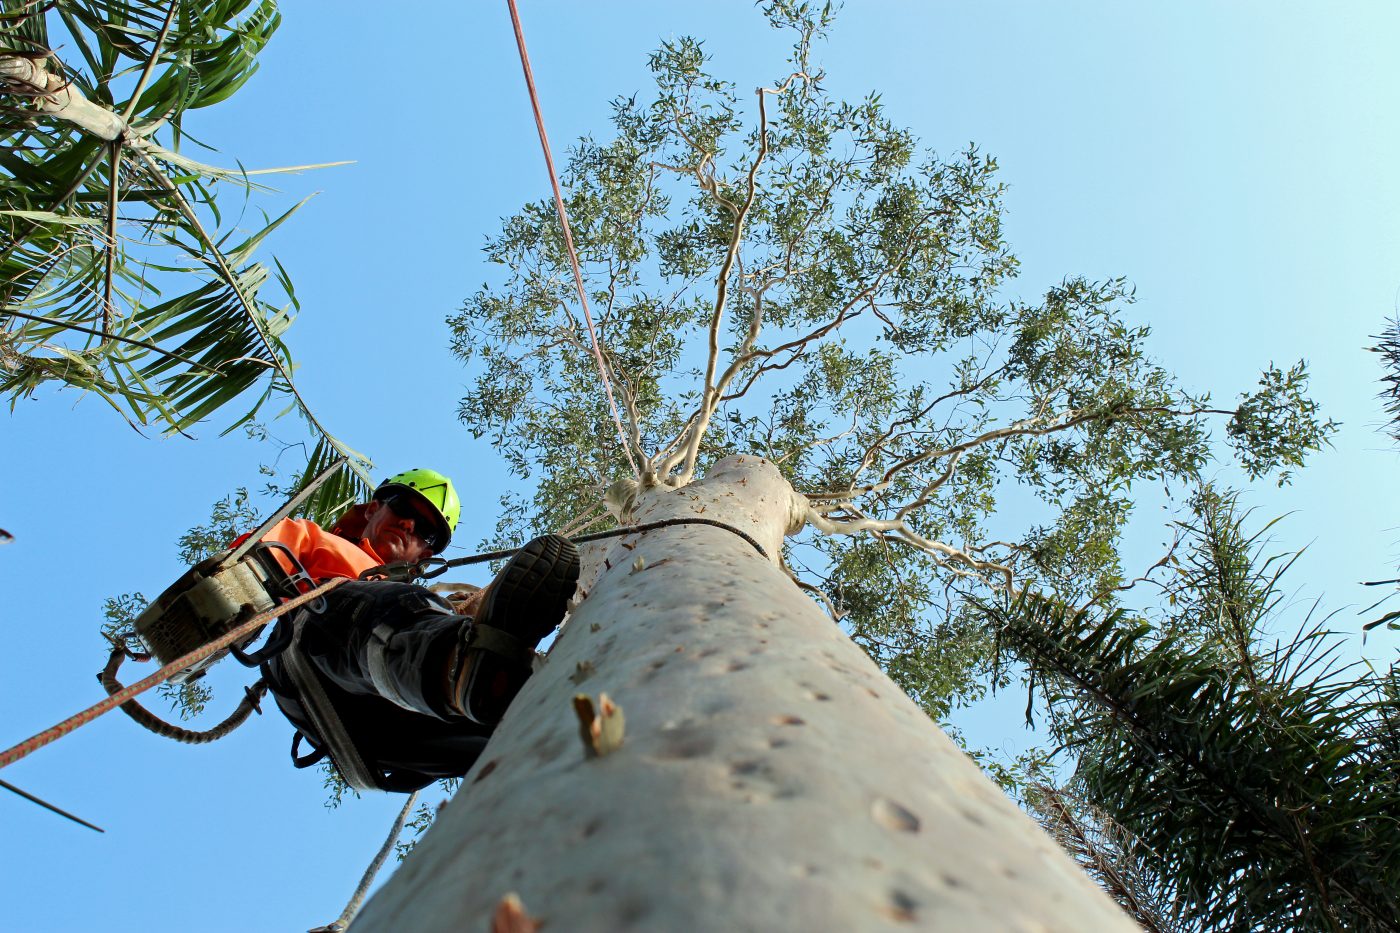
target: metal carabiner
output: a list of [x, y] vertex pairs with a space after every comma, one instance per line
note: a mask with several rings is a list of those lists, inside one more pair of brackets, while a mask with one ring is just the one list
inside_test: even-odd
[[[418, 561], [396, 561], [370, 568], [358, 575], [358, 579], [362, 581], [371, 581], [381, 579], [396, 582], [410, 582], [424, 576], [423, 568], [431, 562], [437, 562], [446, 563], [440, 558], [431, 557]], [[431, 575], [436, 575], [445, 571], [445, 567]]]
[[[415, 577], [425, 580], [440, 576], [449, 569], [449, 562], [444, 558], [436, 556], [431, 556], [418, 562]], [[437, 567], [429, 572], [426, 568], [431, 566]]]

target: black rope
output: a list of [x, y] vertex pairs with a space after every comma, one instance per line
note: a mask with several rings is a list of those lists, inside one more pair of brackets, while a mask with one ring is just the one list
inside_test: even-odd
[[[396, 580], [429, 579], [439, 576], [452, 568], [508, 558], [522, 549], [516, 547], [447, 560], [431, 557], [415, 562], [395, 562], [370, 569], [360, 575], [360, 580], [386, 576]], [[574, 537], [569, 540], [576, 544], [641, 533], [662, 528], [688, 524], [715, 527], [731, 532], [749, 544], [766, 560], [769, 556], [760, 543], [745, 531], [720, 521], [702, 518], [677, 518], [624, 527]]]
[[[155, 734], [187, 744], [205, 744], [226, 736], [248, 719], [253, 712], [260, 712], [259, 702], [268, 689], [265, 681], [261, 679], [245, 689], [245, 696], [229, 716], [208, 730], [190, 730], [165, 721], [132, 699], [118, 707], [139, 724]], [[97, 676], [110, 696], [125, 688], [116, 678], [116, 674], [123, 661], [130, 655], [124, 645], [116, 644], [113, 649], [107, 665]]]
[[105, 833], [105, 830], [51, 803], [5, 781], [0, 780], [0, 787], [10, 791], [38, 805], [70, 820], [100, 833]]

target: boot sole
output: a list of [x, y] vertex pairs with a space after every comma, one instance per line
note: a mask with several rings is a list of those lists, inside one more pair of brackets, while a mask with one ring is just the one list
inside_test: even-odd
[[[532, 648], [553, 631], [565, 615], [568, 601], [576, 590], [581, 566], [577, 549], [568, 539], [554, 534], [529, 541], [507, 564], [500, 573], [479, 615], [478, 622], [510, 633]], [[531, 673], [529, 666], [485, 650], [471, 649], [465, 688], [460, 692], [462, 709], [471, 720], [488, 727], [496, 725]]]
[[548, 535], [531, 540], [513, 556], [501, 572], [482, 609], [480, 622], [509, 632], [532, 646], [542, 640], [562, 621], [569, 600], [575, 592], [580, 572], [580, 560], [576, 547], [566, 538], [556, 535]]

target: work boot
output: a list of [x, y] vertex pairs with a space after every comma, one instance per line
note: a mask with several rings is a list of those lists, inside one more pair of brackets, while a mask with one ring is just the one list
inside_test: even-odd
[[527, 542], [509, 561], [485, 589], [477, 613], [466, 628], [449, 669], [448, 697], [451, 710], [487, 728], [495, 725], [531, 673], [537, 644], [557, 627], [576, 588], [580, 570], [578, 551], [570, 540], [557, 535], [546, 535]]

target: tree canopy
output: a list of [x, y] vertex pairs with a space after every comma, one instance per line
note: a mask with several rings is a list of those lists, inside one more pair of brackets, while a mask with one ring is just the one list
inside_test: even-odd
[[606, 520], [602, 492], [629, 473], [627, 453], [639, 463], [639, 483], [683, 486], [720, 455], [747, 453], [771, 457], [810, 503], [808, 532], [789, 543], [788, 563], [827, 599], [857, 640], [933, 713], [976, 690], [990, 644], [986, 629], [966, 620], [961, 596], [991, 588], [1034, 588], [1080, 602], [1111, 593], [1127, 579], [1117, 548], [1136, 486], [1148, 482], [1189, 489], [1218, 452], [1214, 428], [1249, 476], [1287, 478], [1334, 430], [1308, 398], [1306, 365], [1272, 366], [1226, 407], [1181, 384], [1150, 353], [1148, 328], [1130, 317], [1133, 293], [1126, 280], [1092, 281], [1072, 275], [1035, 302], [1009, 293], [1018, 265], [1002, 235], [1002, 193], [994, 159], [972, 146], [952, 155], [927, 151], [886, 113], [878, 94], [851, 103], [829, 95], [814, 50], [834, 17], [830, 5], [772, 1], [762, 7], [769, 24], [793, 36], [792, 55], [772, 84], [748, 95], [709, 72], [703, 43], [685, 36], [663, 43], [649, 60], [655, 91], [614, 101], [611, 138], [579, 140], [566, 169], [567, 206], [611, 382], [622, 410], [626, 450], [611, 421], [584, 324], [572, 305], [569, 258], [550, 202], [531, 203], [505, 221], [486, 249], [504, 276], [475, 293], [452, 320], [455, 350], [475, 373], [460, 414], [474, 435], [487, 436], [534, 492], [506, 502], [502, 534]]

